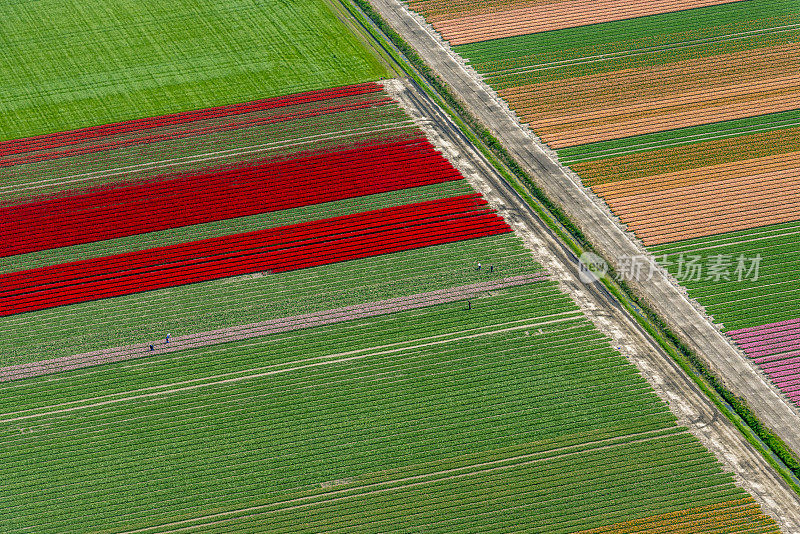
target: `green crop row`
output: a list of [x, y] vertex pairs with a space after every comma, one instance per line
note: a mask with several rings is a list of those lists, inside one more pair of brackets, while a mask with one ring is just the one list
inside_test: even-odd
[[[697, 256], [704, 269], [700, 280], [678, 278], [688, 291], [726, 330], [735, 330], [799, 317], [800, 301], [800, 243], [797, 238], [799, 230], [797, 222], [775, 225], [655, 246], [648, 249], [659, 259], [665, 258], [673, 264], [666, 266], [671, 274], [678, 276], [680, 254], [686, 262]], [[708, 265], [714, 263], [720, 255], [731, 262], [728, 274], [730, 280], [709, 278]], [[751, 268], [753, 258], [760, 257], [758, 264], [758, 280], [753, 280], [755, 273], [744, 272], [741, 281], [736, 273], [739, 256], [745, 257], [745, 269]]]
[[454, 50], [481, 71], [481, 65], [524, 54], [528, 65], [539, 65], [631, 50], [665, 46], [706, 39], [711, 40], [735, 33], [760, 30], [800, 23], [800, 7], [792, 0], [751, 0], [746, 2], [737, 2], [709, 7], [552, 31], [455, 46]]
[[744, 251], [750, 246], [755, 247], [770, 247], [774, 244], [791, 243], [798, 240], [797, 236], [800, 232], [800, 221], [793, 221], [784, 223], [753, 228], [674, 242], [651, 246], [647, 249], [657, 256], [664, 254], [676, 254], [682, 252], [688, 253], [694, 251], [711, 251], [718, 248], [739, 247]]
[[645, 69], [670, 63], [691, 61], [723, 55], [800, 42], [800, 31], [780, 29], [776, 31], [733, 36], [727, 39], [716, 39], [708, 41], [691, 41], [684, 43], [677, 43], [673, 46], [659, 46], [643, 50], [639, 49], [625, 50], [621, 52], [605, 54], [601, 57], [593, 56], [554, 64], [540, 65], [529, 62], [529, 51], [520, 50], [521, 57], [511, 56], [507, 60], [484, 64], [472, 64], [476, 69], [483, 73], [485, 81], [498, 91], [529, 84], [535, 84], [634, 69]]
[[[161, 379], [169, 383], [175, 375], [187, 380], [222, 374], [231, 374], [264, 366], [284, 365], [301, 357], [308, 359], [322, 354], [355, 353], [376, 347], [394, 350], [411, 346], [424, 340], [434, 342], [509, 328], [538, 339], [542, 349], [554, 350], [567, 338], [598, 341], [604, 337], [585, 322], [574, 323], [579, 312], [569, 298], [559, 292], [554, 282], [539, 282], [534, 284], [510, 288], [504, 293], [473, 300], [473, 309], [467, 310], [463, 302], [440, 304], [423, 308], [261, 337], [163, 354], [141, 360], [130, 360], [107, 367], [86, 368], [62, 373], [55, 377], [46, 376], [0, 385], [0, 409], [13, 411], [23, 405], [30, 409], [51, 404], [54, 395], [63, 402], [82, 398], [90, 394], [104, 395], [155, 386]], [[529, 328], [519, 329], [527, 324], [540, 324]], [[140, 373], [143, 366], [148, 370], [146, 374]], [[55, 381], [59, 384], [57, 389], [52, 388]]]

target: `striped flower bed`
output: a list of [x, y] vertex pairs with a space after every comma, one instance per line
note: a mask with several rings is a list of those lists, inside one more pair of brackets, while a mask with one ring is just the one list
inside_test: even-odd
[[399, 142], [357, 147], [332, 154], [316, 155], [286, 161], [280, 160], [253, 163], [229, 169], [215, 169], [192, 175], [159, 178], [144, 184], [101, 187], [81, 194], [0, 209], [0, 219], [5, 221], [0, 232], [0, 256], [6, 256], [91, 242], [279, 210], [460, 179], [459, 173], [423, 138]]
[[728, 333], [754, 362], [762, 369], [790, 400], [800, 405], [800, 319], [793, 319], [775, 323], [735, 330]]
[[475, 194], [420, 203], [219, 238], [41, 268], [0, 276], [0, 317], [77, 303], [262, 271], [283, 272], [372, 256], [510, 232], [510, 228], [495, 212], [485, 209], [486, 201]]

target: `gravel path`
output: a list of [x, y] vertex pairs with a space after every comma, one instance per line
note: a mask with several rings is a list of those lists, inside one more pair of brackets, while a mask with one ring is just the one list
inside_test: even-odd
[[477, 297], [485, 292], [547, 280], [547, 273], [540, 272], [527, 275], [519, 275], [498, 280], [482, 282], [446, 289], [416, 294], [379, 301], [270, 320], [170, 338], [169, 343], [161, 340], [153, 344], [155, 350], [151, 351], [149, 342], [100, 350], [53, 359], [9, 366], [0, 368], [0, 382], [4, 382], [39, 376], [164, 353], [242, 340], [282, 332], [319, 326], [425, 307]]

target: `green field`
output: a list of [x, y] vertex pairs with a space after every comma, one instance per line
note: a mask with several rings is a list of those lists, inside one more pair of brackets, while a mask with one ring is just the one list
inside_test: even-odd
[[338, 20], [324, 0], [302, 0], [257, 2], [250, 0], [177, 0], [171, 1], [43, 0], [35, 2], [5, 2], [0, 5], [0, 140], [11, 139], [193, 109], [197, 109], [379, 79], [388, 73], [378, 59]]
[[[681, 253], [687, 260], [694, 256], [700, 257], [703, 265], [720, 255], [732, 261], [728, 281], [721, 277], [718, 281], [704, 272], [700, 280], [686, 280], [681, 282], [689, 292], [727, 331], [767, 324], [797, 318], [800, 307], [800, 222], [791, 222], [655, 246], [648, 249], [659, 259], [666, 255], [673, 264], [666, 267], [674, 275], [678, 274], [677, 259]], [[741, 281], [734, 274], [740, 254], [747, 259], [760, 256], [758, 279], [752, 281], [753, 275]]]
[[[121, 531], [143, 527], [150, 531], [257, 532], [408, 532], [432, 529], [438, 532], [531, 532], [563, 533], [715, 503], [730, 509], [746, 495], [691, 434], [675, 425], [675, 419], [639, 374], [580, 313], [553, 282], [540, 282], [476, 300], [472, 311], [454, 303], [66, 373], [0, 385], [0, 468], [5, 494], [0, 526], [3, 532]], [[751, 513], [753, 532], [774, 532], [773, 520]]]
[[[557, 281], [549, 278], [463, 296], [458, 286], [545, 272], [519, 238], [510, 232], [279, 273], [258, 272], [0, 317], [1, 367], [134, 344], [158, 343], [160, 348], [114, 364], [97, 358], [87, 368], [68, 370], [33, 364], [54, 373], [0, 382], [0, 533], [129, 532], [288, 532], [415, 532], [568, 534], [640, 519], [666, 531], [671, 524], [690, 532], [691, 518], [707, 513], [720, 532], [777, 533], [776, 524], [673, 414], [635, 367], [585, 315]], [[143, 3], [44, 2], [0, 6], [5, 32], [0, 35], [0, 71], [8, 80], [1, 89], [0, 139], [368, 81], [385, 76], [384, 68], [321, 0]], [[368, 139], [402, 139], [420, 134], [410, 117], [381, 91], [354, 101], [386, 100], [373, 107], [347, 109], [329, 101], [239, 117], [242, 128], [212, 118], [179, 135], [108, 136], [110, 148], [94, 151], [88, 143], [67, 155], [24, 153], [0, 175], [0, 191], [9, 205], [49, 194], [78, 196], [83, 189], [162, 178], [168, 172], [191, 172], [270, 157], [286, 158], [323, 149], [355, 148]], [[1, 258], [0, 273], [283, 226], [473, 192], [467, 180], [458, 180]], [[334, 316], [337, 322], [233, 341], [209, 336], [190, 348], [163, 343], [167, 332], [176, 337], [360, 304], [363, 312], [373, 302], [436, 290], [453, 292], [422, 307], [398, 306], [371, 317]], [[406, 247], [431, 242], [412, 239], [417, 220], [381, 221], [363, 222], [377, 231], [403, 225]], [[90, 274], [63, 272], [53, 284], [96, 292]], [[339, 168], [332, 164], [308, 171], [309, 181]], [[178, 210], [196, 200], [187, 193], [168, 205]], [[139, 269], [133, 261], [117, 268], [120, 275]], [[198, 248], [197, 257], [168, 260], [186, 264], [208, 253]], [[233, 199], [245, 206], [260, 190]], [[286, 181], [286, 197], [304, 193]], [[163, 276], [174, 284], [194, 279]], [[400, 161], [413, 169], [415, 155]], [[342, 171], [333, 186], [351, 177]], [[386, 229], [387, 240], [401, 234]]]

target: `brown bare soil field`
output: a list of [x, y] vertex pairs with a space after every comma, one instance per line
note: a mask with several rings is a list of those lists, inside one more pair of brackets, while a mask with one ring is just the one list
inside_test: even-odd
[[779, 151], [786, 153], [800, 151], [800, 128], [789, 128], [733, 137], [699, 142], [688, 145], [658, 149], [578, 163], [569, 166], [578, 174], [585, 185], [592, 186], [656, 175], [685, 171], [744, 160], [761, 158]]
[[675, 189], [608, 199], [606, 201], [613, 212], [619, 216], [621, 221], [647, 245], [651, 245], [714, 234], [719, 232], [739, 230], [800, 219], [800, 169], [796, 168], [783, 171], [703, 183]]
[[622, 197], [627, 197], [646, 194], [705, 183], [733, 179], [747, 178], [752, 179], [756, 176], [790, 170], [796, 172], [800, 165], [800, 152], [785, 153], [703, 167], [694, 169], [651, 175], [628, 180], [597, 185], [590, 187], [594, 192], [607, 200]]
[[772, 524], [770, 519], [763, 514], [756, 503], [749, 497], [743, 499], [656, 515], [574, 533], [575, 534], [629, 534], [650, 533], [695, 534], [699, 532], [710, 534], [722, 534], [733, 531], [738, 531], [743, 524], [755, 529], [759, 527], [767, 527]]
[[[433, 26], [452, 45], [456, 45], [580, 26], [633, 18], [742, 1], [744, 0], [653, 0], [649, 1], [613, 0], [567, 0], [558, 2], [519, 7], [491, 13], [470, 13], [465, 16], [455, 16], [462, 14], [455, 10], [452, 11], [453, 17], [445, 20], [442, 10], [438, 11], [440, 19], [433, 22]], [[444, 1], [436, 4], [428, 3], [428, 9], [440, 6]], [[478, 11], [486, 9], [485, 4], [477, 4]]]

